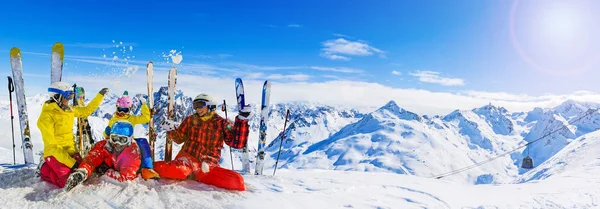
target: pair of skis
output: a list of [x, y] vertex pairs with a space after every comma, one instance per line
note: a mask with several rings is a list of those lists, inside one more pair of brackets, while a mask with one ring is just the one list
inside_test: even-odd
[[[270, 95], [271, 84], [268, 80], [263, 83], [261, 104], [260, 125], [259, 130], [258, 151], [256, 159], [255, 175], [262, 175], [264, 166], [264, 162], [266, 142], [266, 136], [268, 116], [269, 111]], [[243, 84], [242, 79], [238, 78], [237, 77], [235, 85], [237, 102], [239, 111], [245, 107], [245, 97]], [[242, 164], [243, 166], [242, 171], [246, 173], [250, 173], [250, 166], [248, 148], [247, 142], [242, 151]]]
[[[152, 159], [154, 162], [155, 144], [157, 135], [154, 128], [154, 103], [153, 80], [153, 71], [154, 67], [153, 62], [149, 62], [146, 69], [147, 75], [147, 81], [148, 97], [147, 101], [149, 106], [150, 112], [150, 120], [148, 126], [148, 133]], [[174, 103], [177, 72], [177, 68], [173, 66], [170, 70], [168, 76], [168, 98], [167, 115], [167, 119], [172, 120], [175, 118]], [[172, 140], [167, 134], [166, 138], [164, 160], [168, 162], [172, 160]]]

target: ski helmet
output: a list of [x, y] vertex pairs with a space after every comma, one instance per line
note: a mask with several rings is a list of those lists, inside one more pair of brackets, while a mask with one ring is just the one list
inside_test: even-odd
[[69, 83], [59, 81], [59, 82], [52, 83], [48, 89], [48, 93], [51, 98], [58, 103], [60, 103], [60, 97], [62, 97], [68, 100], [73, 98], [74, 94], [74, 92], [72, 87]]
[[117, 99], [116, 105], [117, 107], [126, 108], [131, 108], [133, 103], [131, 98], [128, 95], [124, 95]]
[[131, 139], [133, 135], [133, 128], [132, 124], [127, 121], [122, 120], [114, 123], [111, 128], [109, 142], [114, 145], [127, 145], [131, 144]]
[[203, 108], [204, 106], [208, 106], [209, 110], [213, 110], [216, 109], [216, 103], [214, 103], [214, 101], [213, 97], [205, 93], [201, 93], [196, 96], [193, 101], [194, 107], [195, 108]]

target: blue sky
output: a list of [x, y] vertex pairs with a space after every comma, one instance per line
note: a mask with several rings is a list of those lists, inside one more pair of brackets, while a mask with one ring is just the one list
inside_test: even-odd
[[[592, 1], [553, 1], [535, 2], [489, 1], [309, 1], [263, 1], [259, 2], [237, 1], [154, 1], [150, 2], [116, 1], [89, 2], [67, 1], [59, 3], [44, 1], [17, 1], [1, 2], [0, 9], [0, 51], [7, 55], [11, 47], [18, 46], [23, 52], [26, 84], [31, 83], [33, 91], [44, 91], [50, 64], [48, 54], [53, 43], [59, 41], [65, 44], [67, 57], [64, 75], [66, 80], [72, 75], [122, 74], [123, 64], [143, 68], [148, 61], [159, 62], [165, 71], [171, 65], [161, 56], [173, 49], [181, 53], [183, 60], [180, 66], [180, 75], [223, 77], [239, 76], [245, 79], [270, 79], [281, 83], [298, 82], [324, 82], [334, 80], [375, 83], [396, 89], [412, 89], [459, 94], [466, 92], [489, 92], [538, 96], [553, 94], [570, 94], [577, 91], [598, 91], [599, 63], [593, 62], [582, 71], [574, 73], [574, 66], [590, 61], [597, 61], [600, 43], [597, 39], [599, 25], [594, 23], [599, 3]], [[8, 59], [0, 68], [5, 74], [10, 75]], [[515, 38], [511, 38], [511, 23], [513, 34]]]

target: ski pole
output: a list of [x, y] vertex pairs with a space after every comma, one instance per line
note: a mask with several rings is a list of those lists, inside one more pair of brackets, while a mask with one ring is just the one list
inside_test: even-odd
[[277, 167], [278, 162], [280, 155], [282, 144], [283, 141], [285, 137], [285, 133], [286, 127], [288, 120], [289, 112], [289, 108], [286, 113], [285, 121], [284, 124], [284, 128], [281, 135], [280, 144], [279, 150], [276, 162], [273, 175], [275, 175], [275, 174]]
[[14, 165], [16, 165], [15, 143], [14, 140], [14, 127], [13, 123], [14, 117], [12, 109], [12, 92], [14, 92], [14, 86], [12, 78], [9, 75], [8, 77], [8, 85], [10, 106], [11, 122], [12, 139], [13, 143], [13, 155]]
[[[222, 111], [226, 112], [225, 113], [225, 119], [228, 120], [227, 113], [226, 105], [226, 101], [224, 99], [223, 102]], [[231, 162], [232, 170], [234, 170], [233, 164], [232, 151], [231, 145], [229, 150], [230, 152], [230, 158]], [[223, 127], [223, 131], [225, 131], [225, 128], [227, 127]]]

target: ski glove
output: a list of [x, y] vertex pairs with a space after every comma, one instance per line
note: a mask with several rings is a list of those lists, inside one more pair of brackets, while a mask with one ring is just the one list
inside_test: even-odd
[[109, 93], [109, 89], [108, 88], [104, 88], [100, 90], [99, 93], [104, 96], [108, 91]]
[[147, 104], [147, 100], [145, 98], [141, 97], [140, 96], [140, 101], [142, 105], [145, 104]]
[[160, 126], [163, 130], [168, 131], [172, 131], [176, 129], [181, 124], [167, 119], [164, 119], [160, 124]]
[[106, 170], [107, 172], [110, 168], [109, 166], [104, 163], [103, 162], [100, 166], [96, 167], [95, 171], [100, 175], [102, 175], [106, 173]]
[[247, 104], [244, 108], [239, 111], [238, 116], [239, 119], [246, 120], [250, 119], [252, 111], [251, 107], [248, 105]]
[[82, 168], [79, 168], [70, 174], [68, 178], [64, 189], [65, 191], [69, 191], [79, 184], [87, 179], [87, 170]]

